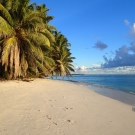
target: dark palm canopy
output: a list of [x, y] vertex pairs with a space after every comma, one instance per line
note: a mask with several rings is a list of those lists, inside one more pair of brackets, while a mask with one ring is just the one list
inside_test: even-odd
[[58, 33], [56, 28], [50, 25], [49, 26], [49, 21], [53, 19], [53, 17], [47, 15], [48, 10], [45, 5], [36, 5], [36, 3], [30, 4], [30, 0], [0, 0], [0, 73], [4, 78], [9, 79], [13, 79], [27, 77], [32, 76], [47, 75], [53, 74], [60, 75], [71, 75], [70, 71], [74, 71], [72, 63], [74, 58], [75, 57], [71, 57], [70, 49], [67, 48], [71, 45], [68, 42], [65, 36], [59, 33]]

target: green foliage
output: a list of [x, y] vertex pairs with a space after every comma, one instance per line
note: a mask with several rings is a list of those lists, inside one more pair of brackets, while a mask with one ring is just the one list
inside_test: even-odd
[[41, 75], [53, 75], [54, 73], [57, 75], [71, 75], [70, 71], [74, 71], [72, 63], [74, 58], [75, 57], [71, 57], [70, 49], [68, 48], [70, 45], [66, 37], [60, 33], [58, 31], [54, 26], [49, 25], [49, 21], [53, 19], [53, 16], [48, 16], [47, 13], [49, 10], [45, 4], [40, 5], [36, 5], [36, 3], [30, 4], [30, 0], [0, 0], [0, 74], [3, 74], [3, 77], [7, 79], [14, 79], [32, 76], [37, 77]]
[[63, 76], [63, 79], [65, 75], [70, 75], [71, 77], [71, 75], [70, 71], [74, 72], [73, 65], [71, 63], [74, 61], [72, 60], [76, 58], [72, 57], [71, 56], [70, 49], [68, 47], [71, 45], [68, 42], [67, 38], [63, 35], [60, 33], [55, 32], [56, 43], [55, 44], [52, 56], [56, 63], [54, 70], [54, 72], [55, 72], [57, 76]]

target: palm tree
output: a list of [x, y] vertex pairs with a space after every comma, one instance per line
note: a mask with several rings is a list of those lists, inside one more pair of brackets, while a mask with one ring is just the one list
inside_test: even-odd
[[[52, 30], [56, 30], [55, 27], [48, 25], [48, 22], [54, 17], [48, 16], [47, 17], [47, 13], [48, 9], [47, 9], [44, 4], [39, 6], [38, 6], [34, 3], [30, 5], [29, 4], [30, 0], [6, 0], [2, 1], [1, 0], [0, 7], [0, 68], [2, 72], [0, 73], [4, 73], [5, 77], [9, 79], [15, 78], [13, 79], [15, 79], [20, 76], [24, 77], [28, 75], [38, 75], [42, 73], [46, 74], [49, 70], [51, 64], [52, 65], [54, 65], [54, 61], [50, 58], [48, 58], [45, 54], [46, 50], [52, 45], [55, 44], [55, 40], [54, 36], [51, 31]], [[49, 65], [47, 62], [51, 63]]]
[[56, 42], [54, 49], [52, 52], [53, 52], [53, 55], [52, 56], [55, 61], [56, 64], [54, 68], [54, 73], [55, 71], [56, 76], [63, 76], [63, 80], [65, 75], [69, 75], [72, 76], [72, 73], [71, 75], [70, 71], [74, 72], [74, 69], [72, 64], [70, 64], [74, 61], [72, 60], [76, 58], [72, 57], [71, 56], [70, 49], [67, 48], [71, 45], [68, 42], [67, 38], [63, 35], [60, 33], [55, 32]]
[[73, 65], [71, 64], [73, 61], [74, 57], [69, 56], [72, 54], [66, 49], [68, 48], [63, 47], [61, 52], [60, 59], [58, 60], [56, 60], [56, 66], [57, 64], [56, 68], [57, 66], [56, 71], [57, 75], [63, 76], [63, 78], [64, 80], [64, 76], [68, 75], [69, 77], [69, 75], [72, 76], [72, 73], [71, 75], [70, 71], [74, 72]]

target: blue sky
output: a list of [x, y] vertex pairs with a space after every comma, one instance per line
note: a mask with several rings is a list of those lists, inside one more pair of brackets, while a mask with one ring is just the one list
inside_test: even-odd
[[76, 57], [73, 64], [74, 66], [81, 67], [81, 66], [89, 68], [98, 66], [102, 64], [103, 67], [108, 67], [131, 66], [135, 65], [135, 51], [135, 33], [134, 29], [135, 15], [135, 0], [45, 0], [47, 1], [41, 0], [31, 0], [31, 2], [35, 2], [38, 4], [45, 4], [50, 10], [47, 15], [51, 15], [55, 17], [53, 21], [50, 22], [50, 24], [56, 27], [60, 32], [66, 36], [68, 40], [71, 45], [71, 51], [73, 56]]

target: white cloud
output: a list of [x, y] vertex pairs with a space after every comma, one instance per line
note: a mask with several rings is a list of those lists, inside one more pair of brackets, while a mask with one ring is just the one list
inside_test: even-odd
[[134, 22], [133, 27], [134, 33], [135, 31], [135, 24]]
[[128, 20], [124, 20], [125, 24], [130, 28], [130, 30], [128, 34], [129, 37], [134, 38], [135, 38], [135, 23], [132, 24], [132, 26]]
[[128, 35], [130, 36], [128, 37], [135, 38], [135, 22], [131, 27], [130, 25], [130, 30]]
[[79, 67], [75, 67], [75, 73], [78, 74], [135, 74], [135, 66], [127, 66], [112, 68], [100, 68], [96, 67], [98, 68], [92, 67], [94, 68], [88, 68], [84, 66], [79, 66], [81, 67], [77, 66]]
[[76, 65], [75, 70], [80, 71], [87, 71], [87, 67], [83, 66], [77, 66]]
[[101, 64], [100, 64], [94, 63], [96, 64], [92, 64], [92, 67], [101, 67]]
[[130, 22], [128, 20], [124, 20], [124, 21], [126, 25], [130, 25]]

